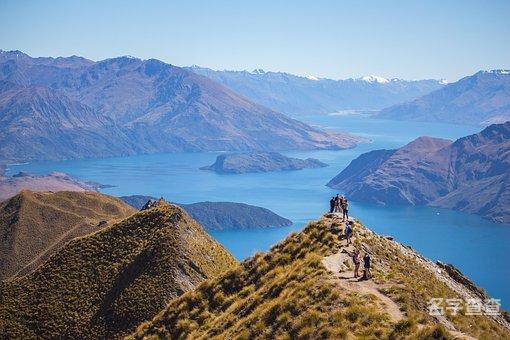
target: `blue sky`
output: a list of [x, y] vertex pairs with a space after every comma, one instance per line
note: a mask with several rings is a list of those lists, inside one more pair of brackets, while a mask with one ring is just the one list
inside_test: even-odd
[[432, 78], [445, 78], [452, 81], [481, 69], [510, 68], [510, 1], [320, 1], [220, 1], [72, 1], [20, 1], [0, 0], [0, 50], [18, 49], [34, 56], [57, 56], [80, 55], [96, 60], [122, 55], [131, 55], [143, 58], [156, 58], [179, 66], [196, 64], [217, 69], [252, 69], [257, 68], [339, 79], [371, 74], [409, 79]]

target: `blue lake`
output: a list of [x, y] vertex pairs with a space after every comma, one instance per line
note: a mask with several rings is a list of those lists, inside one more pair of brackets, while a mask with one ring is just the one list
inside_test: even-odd
[[[204, 201], [226, 201], [243, 202], [268, 208], [294, 222], [293, 226], [282, 228], [265, 228], [245, 230], [212, 231], [212, 235], [230, 250], [237, 258], [241, 259], [268, 248], [292, 231], [301, 229], [306, 222], [317, 218], [328, 209], [328, 199], [337, 192], [326, 187], [326, 183], [360, 154], [375, 149], [400, 147], [419, 136], [424, 135], [454, 139], [480, 131], [481, 127], [443, 124], [400, 122], [375, 119], [360, 115], [301, 117], [304, 121], [333, 130], [351, 132], [371, 139], [372, 143], [361, 145], [352, 150], [328, 151], [287, 152], [287, 155], [299, 157], [315, 157], [331, 166], [325, 168], [258, 174], [224, 175], [198, 170], [199, 167], [213, 163], [218, 153], [193, 153], [159, 154], [114, 158], [74, 160], [57, 162], [41, 162], [11, 166], [6, 170], [9, 175], [22, 171], [41, 174], [57, 171], [65, 172], [75, 177], [116, 186], [102, 191], [115, 196], [137, 194], [162, 196], [171, 201], [185, 203]], [[510, 256], [510, 226], [492, 223], [477, 216], [448, 210], [425, 207], [382, 207], [352, 201], [350, 212], [378, 233], [394, 236], [399, 241], [409, 245], [429, 258], [454, 264], [478, 284], [487, 290], [493, 297], [501, 299], [504, 307], [510, 308], [510, 266], [506, 263]]]

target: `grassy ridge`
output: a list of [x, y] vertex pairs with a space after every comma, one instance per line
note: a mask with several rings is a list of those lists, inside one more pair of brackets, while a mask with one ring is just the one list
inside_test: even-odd
[[0, 333], [9, 338], [31, 338], [35, 337], [54, 338], [105, 338], [119, 337], [130, 332], [143, 321], [149, 320], [173, 298], [192, 288], [204, 279], [216, 276], [236, 264], [231, 255], [220, 245], [204, 232], [202, 228], [180, 208], [167, 204], [163, 204], [156, 208], [140, 212], [118, 223], [89, 235], [73, 240], [31, 274], [2, 284], [0, 288]]
[[[370, 232], [358, 222], [355, 226], [355, 243], [371, 249], [374, 265], [374, 281], [384, 293], [383, 287], [388, 287], [386, 294], [396, 301], [404, 316], [401, 321], [393, 321], [380, 304], [377, 296], [345, 289], [332, 276], [322, 264], [323, 258], [339, 250], [340, 245], [335, 227], [331, 225], [331, 221], [323, 220], [309, 224], [302, 232], [291, 235], [266, 253], [261, 253], [245, 261], [238, 267], [217, 278], [205, 281], [197, 288], [172, 301], [153, 321], [142, 324], [130, 338], [135, 339], [169, 338], [212, 339], [232, 338], [239, 339], [293, 339], [297, 338], [312, 339], [326, 338], [407, 339], [452, 338], [450, 332], [437, 320], [428, 315], [426, 303], [431, 296], [449, 298], [457, 296], [455, 292], [419, 264], [412, 261], [395, 243]], [[483, 338], [502, 339], [510, 337], [508, 330], [486, 317], [471, 317], [461, 315], [448, 318], [458, 331]]]
[[73, 192], [39, 193], [27, 191], [23, 191], [0, 205], [0, 280], [18, 274], [25, 274], [34, 269], [72, 238], [85, 235], [105, 227], [99, 225], [100, 221], [108, 221], [128, 217], [136, 211], [119, 199], [93, 192]]

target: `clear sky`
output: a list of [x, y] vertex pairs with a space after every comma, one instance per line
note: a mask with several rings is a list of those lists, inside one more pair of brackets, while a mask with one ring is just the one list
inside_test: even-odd
[[252, 69], [256, 68], [339, 79], [371, 74], [409, 79], [430, 78], [445, 78], [452, 81], [481, 69], [510, 68], [510, 1], [455, 1], [451, 0], [395, 1], [325, 1], [280, 1], [276, 0], [236, 1], [130, 1], [88, 0], [82, 1], [64, 0], [42, 1], [0, 0], [0, 49], [8, 50], [17, 49], [34, 56], [58, 56], [79, 55], [96, 60], [122, 55], [131, 55], [143, 58], [155, 58], [180, 66], [196, 64], [217, 69]]

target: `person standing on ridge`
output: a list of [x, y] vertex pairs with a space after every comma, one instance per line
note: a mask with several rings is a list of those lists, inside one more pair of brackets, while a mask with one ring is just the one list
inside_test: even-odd
[[340, 212], [341, 202], [341, 200], [339, 194], [337, 194], [335, 198], [335, 207], [334, 212]]
[[351, 225], [349, 221], [348, 220], [345, 224], [345, 236], [347, 241], [347, 245], [351, 244], [351, 238], [353, 231]]
[[342, 219], [344, 220], [348, 220], [349, 219], [348, 212], [348, 204], [349, 206], [348, 200], [344, 197], [342, 197], [342, 211], [343, 215]]
[[363, 258], [364, 264], [363, 276], [362, 278], [363, 280], [367, 280], [372, 278], [372, 275], [370, 270], [371, 264], [371, 258], [368, 252], [365, 251], [365, 254]]
[[359, 276], [360, 258], [360, 253], [358, 249], [356, 247], [353, 252], [346, 251], [349, 257], [350, 256], [352, 258], [354, 266], [354, 278], [358, 278]]
[[330, 211], [328, 212], [332, 213], [334, 212], [336, 203], [335, 197], [333, 196], [330, 200]]

